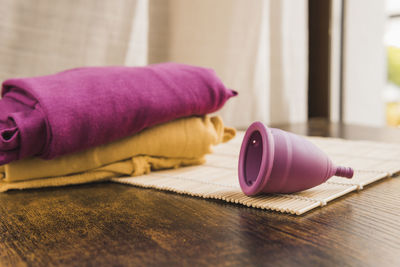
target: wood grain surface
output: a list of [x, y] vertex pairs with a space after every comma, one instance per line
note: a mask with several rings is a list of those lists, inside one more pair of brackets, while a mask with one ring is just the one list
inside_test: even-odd
[[[7, 192], [0, 195], [0, 266], [7, 266], [208, 266], [400, 266], [400, 178], [393, 177], [371, 185], [361, 192], [356, 192], [332, 202], [327, 206], [300, 216], [295, 216], [248, 208], [219, 201], [207, 200], [148, 189], [143, 189], [112, 183], [100, 183], [66, 187]], [[343, 126], [315, 121], [307, 125], [279, 126], [302, 134], [330, 136], [341, 136], [353, 139], [357, 138], [400, 142], [400, 129], [379, 129], [351, 126]]]

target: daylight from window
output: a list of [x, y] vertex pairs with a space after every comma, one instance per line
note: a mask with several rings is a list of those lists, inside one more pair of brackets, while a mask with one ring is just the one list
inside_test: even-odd
[[385, 39], [384, 39], [387, 57], [387, 65], [388, 81], [384, 93], [384, 99], [386, 106], [386, 121], [388, 125], [400, 127], [400, 1], [396, 0], [387, 0], [386, 3], [387, 19], [386, 26]]

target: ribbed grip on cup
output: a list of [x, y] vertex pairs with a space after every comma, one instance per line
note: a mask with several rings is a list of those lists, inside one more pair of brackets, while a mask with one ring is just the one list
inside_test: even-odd
[[335, 176], [343, 177], [348, 178], [352, 178], [354, 174], [354, 170], [352, 168], [348, 167], [346, 167], [338, 166], [335, 173]]

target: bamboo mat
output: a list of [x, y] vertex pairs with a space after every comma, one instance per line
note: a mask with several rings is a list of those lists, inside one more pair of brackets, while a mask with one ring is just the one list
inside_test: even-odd
[[238, 158], [241, 142], [245, 133], [241, 132], [234, 139], [227, 143], [215, 147], [213, 154], [207, 156], [207, 163], [203, 165], [155, 172], [150, 174], [136, 177], [118, 178], [113, 179], [114, 182], [129, 184], [140, 187], [160, 189], [203, 198], [218, 199], [251, 207], [300, 215], [315, 208], [325, 206], [330, 201], [356, 190], [362, 190], [365, 186], [378, 180], [392, 176], [400, 171], [400, 144], [394, 144], [365, 141], [352, 141], [333, 138], [311, 137], [305, 137], [326, 152], [335, 164], [353, 167], [355, 171], [354, 179], [346, 179], [338, 177], [333, 177], [323, 184], [308, 190], [292, 194], [274, 194], [251, 197], [246, 196], [242, 193], [239, 185], [237, 173]]

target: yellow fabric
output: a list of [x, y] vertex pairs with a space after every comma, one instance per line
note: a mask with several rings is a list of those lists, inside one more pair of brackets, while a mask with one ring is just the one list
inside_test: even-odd
[[213, 117], [206, 116], [180, 119], [150, 128], [130, 137], [105, 145], [97, 147], [81, 152], [64, 156], [48, 161], [36, 158], [18, 161], [0, 167], [0, 177], [4, 176], [0, 184], [0, 191], [5, 191], [9, 189], [55, 186], [83, 183], [107, 179], [118, 176], [127, 175], [140, 175], [155, 170], [203, 163], [205, 154], [212, 152], [212, 146], [232, 139], [235, 135], [235, 130], [224, 126], [220, 116]]
[[171, 168], [176, 168], [182, 166], [200, 164], [204, 162], [204, 158], [185, 159], [181, 158], [170, 159], [166, 158], [158, 158], [147, 156], [138, 156], [133, 158], [130, 160], [126, 160], [114, 163], [89, 171], [71, 175], [46, 178], [29, 180], [14, 182], [0, 182], [0, 192], [4, 192], [11, 189], [22, 189], [46, 187], [62, 186], [76, 184], [80, 184], [98, 181], [101, 181], [120, 176], [135, 176], [148, 173], [152, 170]]

